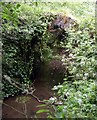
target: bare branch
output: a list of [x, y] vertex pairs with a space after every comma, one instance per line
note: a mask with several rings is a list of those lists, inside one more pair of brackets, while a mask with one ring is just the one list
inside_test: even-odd
[[24, 112], [27, 119], [28, 119], [27, 112], [27, 106], [25, 102], [24, 105]]

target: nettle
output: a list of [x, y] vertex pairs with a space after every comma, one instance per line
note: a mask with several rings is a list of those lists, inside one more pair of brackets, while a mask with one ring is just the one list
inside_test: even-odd
[[[90, 36], [89, 32], [89, 28], [88, 28], [81, 30], [80, 30], [81, 28], [80, 27], [78, 31], [69, 30], [69, 33], [68, 42], [66, 46], [66, 49], [71, 52], [70, 53], [68, 58], [63, 58], [62, 60], [67, 67], [69, 71], [70, 75], [64, 78], [64, 82], [62, 85], [54, 86], [53, 90], [57, 91], [57, 93], [58, 97], [56, 98], [57, 100], [53, 102], [59, 103], [60, 104], [56, 107], [55, 108], [55, 112], [54, 117], [59, 118], [91, 118], [96, 120], [97, 118], [97, 103], [96, 90], [97, 92], [96, 85], [96, 68], [97, 64], [96, 59], [96, 52], [95, 33], [93, 37]], [[92, 25], [92, 29], [94, 32], [94, 28]]]
[[64, 82], [64, 84], [63, 85], [59, 85], [56, 87], [53, 88], [58, 90], [58, 92], [59, 100], [57, 101], [59, 104], [61, 100], [61, 104], [54, 108], [56, 108], [56, 113], [55, 111], [54, 117], [59, 118], [88, 118], [97, 119], [96, 112], [97, 114], [97, 100], [95, 90], [96, 90], [96, 86], [94, 81], [93, 80], [85, 81], [85, 82], [81, 80], [82, 81], [76, 81], [72, 83], [70, 82]]

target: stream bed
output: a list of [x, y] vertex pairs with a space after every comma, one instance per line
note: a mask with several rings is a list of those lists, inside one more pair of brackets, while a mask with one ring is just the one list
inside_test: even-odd
[[[46, 63], [41, 65], [41, 68], [38, 75], [35, 80], [34, 85], [35, 89], [36, 89], [34, 93], [34, 95], [38, 97], [41, 101], [43, 100], [47, 100], [55, 94], [55, 92], [50, 89], [52, 89], [54, 85], [56, 85], [60, 83], [62, 83], [64, 77], [65, 67], [63, 66], [61, 61], [56, 59], [57, 60], [53, 59], [55, 60], [51, 60], [50, 62], [46, 62]], [[36, 107], [41, 104], [43, 103], [39, 103], [33, 96], [22, 94], [20, 94], [18, 95], [4, 99], [3, 101], [2, 108], [2, 117], [5, 118], [35, 118], [36, 116], [37, 109], [38, 110], [42, 108]], [[47, 113], [42, 113], [37, 115], [37, 118], [45, 118], [47, 117]], [[45, 106], [44, 108], [46, 108]]]

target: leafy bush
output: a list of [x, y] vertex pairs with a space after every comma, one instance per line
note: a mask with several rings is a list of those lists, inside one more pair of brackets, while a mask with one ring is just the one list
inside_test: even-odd
[[[34, 78], [37, 73], [37, 69], [38, 71], [40, 67], [40, 62], [41, 62], [46, 59], [48, 59], [48, 58], [47, 54], [51, 54], [51, 50], [49, 46], [47, 50], [44, 49], [47, 49], [43, 46], [47, 46], [47, 42], [49, 37], [46, 39], [45, 39], [44, 35], [48, 33], [46, 31], [47, 29], [47, 23], [41, 20], [42, 15], [39, 16], [40, 13], [37, 11], [38, 12], [35, 18], [31, 20], [26, 17], [25, 20], [21, 14], [19, 14], [20, 10], [20, 7], [18, 12], [14, 12], [16, 11], [15, 6], [20, 6], [18, 7], [22, 6], [18, 4], [5, 3], [2, 5], [4, 9], [3, 13], [2, 11], [3, 17], [3, 21], [2, 28], [3, 28], [2, 32], [3, 50], [3, 76], [6, 75], [11, 78], [14, 82], [20, 82], [18, 83], [22, 84], [23, 90], [28, 85], [32, 83]], [[10, 95], [14, 95], [14, 94], [19, 92], [19, 90], [12, 85], [3, 77], [4, 78], [3, 83], [4, 86], [3, 87], [4, 96], [7, 97]], [[13, 21], [8, 13], [10, 12], [17, 17], [15, 18], [14, 19]], [[18, 21], [18, 23], [15, 22]], [[46, 55], [45, 53], [46, 51]], [[11, 10], [12, 9], [14, 10]], [[24, 13], [25, 15], [25, 12]], [[24, 86], [25, 84], [25, 87]]]
[[64, 84], [63, 85], [59, 85], [56, 87], [54, 87], [54, 89], [58, 89], [59, 100], [59, 102], [60, 100], [62, 105], [58, 105], [56, 108], [55, 116], [53, 117], [60, 118], [88, 118], [97, 119], [96, 112], [97, 114], [97, 104], [96, 91], [95, 93], [96, 89], [96, 86], [94, 81], [92, 80], [86, 81], [86, 82], [82, 80], [80, 81], [76, 81], [72, 83], [70, 82], [64, 82]]
[[96, 90], [97, 92], [96, 85], [96, 72], [97, 72], [96, 68], [97, 64], [96, 59], [97, 58], [96, 54], [96, 50], [95, 33], [91, 38], [90, 31], [95, 31], [94, 22], [95, 21], [88, 21], [88, 24], [92, 23], [91, 24], [90, 26], [84, 26], [84, 29], [82, 24], [81, 23], [78, 31], [70, 30], [69, 31], [68, 42], [66, 46], [66, 49], [71, 52], [69, 52], [69, 57], [67, 58], [63, 56], [63, 58], [62, 60], [67, 67], [69, 71], [70, 75], [65, 77], [64, 79], [64, 83], [62, 85], [54, 86], [53, 90], [57, 90], [57, 94], [58, 96], [54, 102], [60, 104], [57, 106], [55, 106], [55, 112], [53, 117], [58, 118], [86, 118], [97, 119], [97, 103]]

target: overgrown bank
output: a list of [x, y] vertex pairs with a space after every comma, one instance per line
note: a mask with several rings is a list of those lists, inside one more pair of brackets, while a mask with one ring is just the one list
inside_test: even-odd
[[[42, 14], [39, 18], [40, 13], [37, 12], [37, 14], [39, 14], [34, 16], [36, 17], [30, 20], [27, 18], [22, 19], [24, 18], [20, 14], [19, 7], [20, 9], [20, 4], [16, 4], [6, 3], [2, 5], [4, 9], [3, 14], [3, 22], [2, 26], [3, 30], [2, 32], [3, 46], [3, 75], [7, 75], [7, 77], [5, 77], [3, 81], [4, 85], [4, 96], [7, 97], [10, 95], [13, 95], [19, 92], [21, 90], [19, 90], [13, 86], [12, 81], [16, 83], [17, 85], [17, 82], [22, 85], [23, 89], [26, 89], [27, 86], [31, 84], [37, 75], [37, 70], [39, 70], [40, 66], [40, 65], [45, 58], [43, 57], [50, 55], [51, 51], [50, 47], [46, 45], [49, 39], [49, 37], [50, 36], [46, 37], [48, 35], [47, 30], [47, 23], [46, 23], [41, 20]], [[17, 16], [17, 17], [12, 19], [10, 15], [11, 14], [13, 14], [13, 16]], [[9, 76], [11, 81], [6, 80]], [[25, 16], [25, 13], [21, 14], [23, 15], [24, 14]]]

